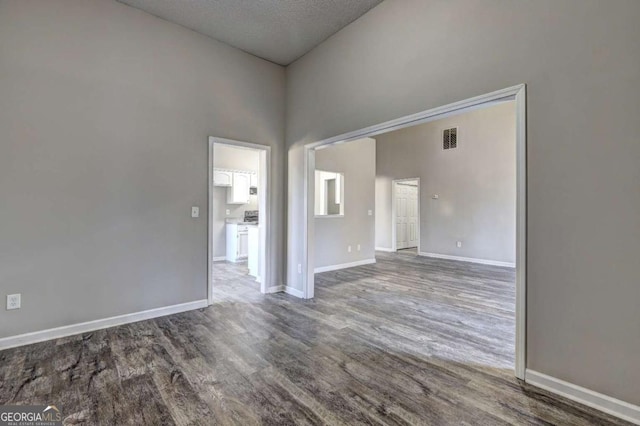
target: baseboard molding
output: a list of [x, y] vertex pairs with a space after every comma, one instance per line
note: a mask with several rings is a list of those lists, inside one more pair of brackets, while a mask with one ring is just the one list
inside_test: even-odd
[[303, 291], [289, 286], [285, 286], [284, 292], [288, 294], [294, 296], [298, 298], [304, 298], [304, 295]]
[[206, 299], [190, 302], [153, 309], [101, 319], [54, 328], [40, 331], [32, 332], [0, 339], [0, 350], [26, 345], [92, 331], [164, 316], [207, 307], [208, 303]]
[[219, 256], [217, 257], [213, 257], [212, 260], [214, 262], [224, 261], [226, 260], [226, 256]]
[[319, 273], [332, 271], [349, 268], [359, 266], [376, 263], [376, 258], [366, 259], [358, 261], [348, 263], [318, 267], [314, 269], [314, 273]]
[[266, 289], [266, 293], [269, 294], [273, 293], [284, 292], [285, 290], [285, 286], [283, 285], [276, 285], [278, 286], [273, 286]]
[[468, 262], [496, 266], [515, 268], [515, 263], [506, 262], [489, 260], [484, 259], [472, 258], [456, 256], [440, 254], [424, 252], [419, 252], [418, 254], [419, 256], [450, 260]]
[[396, 252], [396, 250], [391, 249], [393, 248], [379, 247], [375, 247], [375, 251], [388, 252]]
[[527, 369], [525, 375], [525, 381], [529, 384], [556, 394], [611, 415], [635, 424], [640, 425], [640, 406], [634, 405], [591, 390], [533, 370]]

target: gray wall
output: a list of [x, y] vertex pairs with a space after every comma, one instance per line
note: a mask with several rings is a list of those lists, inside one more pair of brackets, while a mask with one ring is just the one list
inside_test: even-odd
[[[244, 212], [248, 210], [259, 210], [259, 204], [258, 195], [250, 195], [248, 204], [227, 204], [227, 188], [214, 186], [212, 191], [213, 205], [212, 225], [213, 243], [213, 250], [212, 257], [219, 257], [226, 256], [226, 218], [232, 218], [244, 219]], [[260, 151], [241, 148], [215, 143], [214, 146], [214, 168], [257, 172], [258, 175], [260, 165]], [[229, 215], [226, 214], [226, 210], [229, 210]]]
[[640, 86], [637, 79], [640, 66], [640, 2], [636, 0], [540, 0], [536, 1], [470, 0], [387, 0], [287, 68], [287, 140], [289, 148], [288, 267], [289, 285], [299, 287], [302, 280], [295, 267], [303, 261], [302, 233], [304, 221], [302, 145], [520, 83], [527, 83], [528, 189], [528, 222], [527, 367], [634, 404], [640, 404], [638, 356], [640, 349], [640, 289], [637, 266], [640, 249], [640, 119]]
[[[320, 267], [336, 265], [374, 258], [375, 254], [374, 242], [375, 237], [374, 226], [374, 216], [368, 216], [368, 210], [375, 210], [375, 187], [376, 143], [374, 139], [368, 138], [332, 146], [316, 151], [316, 169], [333, 172], [344, 173], [344, 217], [319, 217], [315, 219], [316, 236], [315, 241], [315, 267]], [[349, 253], [347, 249], [350, 244], [353, 252]], [[361, 247], [360, 251], [356, 250], [359, 243]]]
[[[431, 253], [511, 263], [515, 263], [516, 176], [515, 129], [515, 101], [507, 101], [499, 104], [416, 126], [377, 136], [376, 201], [376, 247], [392, 248], [392, 228], [391, 215], [393, 179], [420, 177], [420, 252]], [[458, 127], [458, 148], [447, 150], [442, 149], [442, 131], [452, 127]], [[456, 246], [457, 240], [463, 243], [461, 249]], [[438, 199], [432, 198], [437, 193]]]
[[[284, 105], [284, 69], [125, 5], [109, 0], [0, 1], [0, 216], [0, 295], [22, 293], [22, 309], [15, 311], [0, 310], [0, 337], [8, 336], [206, 298], [207, 274], [207, 227], [208, 135], [273, 145], [274, 186], [274, 225], [276, 237], [282, 235], [282, 156]], [[194, 205], [201, 208], [199, 219], [191, 219], [189, 209]], [[271, 248], [275, 254], [283, 252], [279, 237]], [[276, 261], [273, 271], [280, 277], [280, 261]]]

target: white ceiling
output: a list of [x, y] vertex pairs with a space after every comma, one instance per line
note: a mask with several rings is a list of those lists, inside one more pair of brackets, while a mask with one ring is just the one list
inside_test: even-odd
[[287, 65], [299, 58], [336, 32], [355, 20], [383, 0], [117, 0], [159, 17], [194, 30], [254, 55], [282, 65]]

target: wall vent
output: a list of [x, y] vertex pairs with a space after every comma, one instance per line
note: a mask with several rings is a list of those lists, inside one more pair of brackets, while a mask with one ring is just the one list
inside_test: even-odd
[[457, 148], [457, 127], [446, 129], [443, 132], [443, 149], [452, 149]]

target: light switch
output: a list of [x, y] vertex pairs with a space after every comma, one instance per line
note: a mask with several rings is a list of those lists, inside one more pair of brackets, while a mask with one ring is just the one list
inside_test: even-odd
[[195, 206], [193, 206], [191, 212], [191, 217], [194, 218], [198, 218], [199, 216], [199, 207]]
[[438, 194], [434, 194], [432, 197], [432, 199], [439, 199], [439, 195]]

